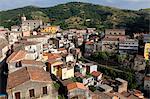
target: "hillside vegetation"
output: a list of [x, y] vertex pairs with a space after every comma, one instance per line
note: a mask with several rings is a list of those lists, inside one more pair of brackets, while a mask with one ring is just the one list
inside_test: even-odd
[[106, 28], [124, 28], [126, 29], [128, 33], [139, 32], [148, 32], [149, 30], [150, 24], [149, 26], [150, 20], [150, 9], [144, 9], [137, 11], [120, 9], [98, 5], [96, 5], [88, 3], [74, 2], [69, 2], [71, 3], [62, 4], [52, 7], [45, 8], [41, 8], [32, 6], [29, 6], [21, 8], [5, 11], [1, 11], [0, 14], [0, 25], [11, 28], [9, 27], [12, 25], [20, 24], [20, 18], [24, 13], [28, 20], [29, 19], [41, 19], [45, 22], [48, 22], [52, 24], [53, 25], [60, 25], [63, 29], [74, 28], [82, 29], [88, 27], [95, 27], [99, 30], [103, 30]]

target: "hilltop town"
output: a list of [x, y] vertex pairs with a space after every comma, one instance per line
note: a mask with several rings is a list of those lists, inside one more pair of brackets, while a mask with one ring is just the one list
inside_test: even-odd
[[150, 65], [149, 61], [150, 51], [150, 32], [137, 32], [132, 35], [127, 35], [126, 30], [121, 28], [105, 28], [105, 30], [100, 32], [95, 28], [75, 29], [77, 28], [67, 29], [63, 29], [58, 25], [53, 25], [46, 23], [39, 19], [35, 20], [30, 20], [23, 14], [19, 19], [22, 23], [18, 25], [12, 25], [10, 29], [6, 28], [3, 26], [0, 27], [0, 62], [1, 60], [0, 69], [0, 98], [7, 99], [65, 99], [143, 99], [150, 98]]

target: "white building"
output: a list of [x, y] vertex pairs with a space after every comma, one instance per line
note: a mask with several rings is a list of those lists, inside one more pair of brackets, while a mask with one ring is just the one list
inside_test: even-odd
[[138, 49], [139, 43], [138, 45], [138, 40], [134, 39], [128, 39], [124, 41], [120, 41], [119, 44], [119, 53], [129, 53], [133, 54], [134, 53], [138, 53]]

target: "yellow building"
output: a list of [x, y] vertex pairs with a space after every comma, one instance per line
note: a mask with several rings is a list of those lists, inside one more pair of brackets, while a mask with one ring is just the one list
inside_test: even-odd
[[73, 77], [74, 77], [74, 67], [69, 67], [71, 68], [67, 67], [63, 67], [65, 68], [61, 68], [60, 71], [61, 73], [60, 77], [62, 80], [67, 79]]
[[59, 78], [63, 80], [66, 79], [73, 77], [74, 77], [74, 66], [64, 64], [62, 61], [56, 61], [52, 62], [48, 62], [49, 71], [52, 71], [50, 72]]
[[146, 60], [149, 60], [150, 50], [150, 43], [146, 43], [145, 46], [144, 52], [144, 56]]
[[60, 27], [58, 26], [45, 26], [47, 27], [42, 27], [40, 30], [40, 32], [53, 33], [57, 33], [55, 32], [59, 31]]
[[45, 60], [47, 60], [48, 64], [47, 62], [47, 71], [51, 73], [52, 74], [53, 74], [57, 77], [63, 80], [63, 79], [67, 79], [73, 77], [74, 77], [74, 64], [75, 66], [74, 62], [68, 62], [66, 63], [60, 59], [62, 59], [62, 56], [60, 54], [56, 53], [44, 53], [43, 56], [43, 60], [47, 61]]

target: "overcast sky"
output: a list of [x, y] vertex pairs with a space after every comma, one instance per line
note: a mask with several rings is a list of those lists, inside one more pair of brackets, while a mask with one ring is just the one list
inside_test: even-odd
[[5, 10], [17, 8], [26, 6], [31, 5], [42, 7], [49, 7], [59, 4], [75, 1], [86, 2], [102, 5], [105, 5], [119, 8], [128, 9], [132, 9], [136, 10], [146, 8], [150, 8], [150, 0], [0, 0], [0, 10]]

